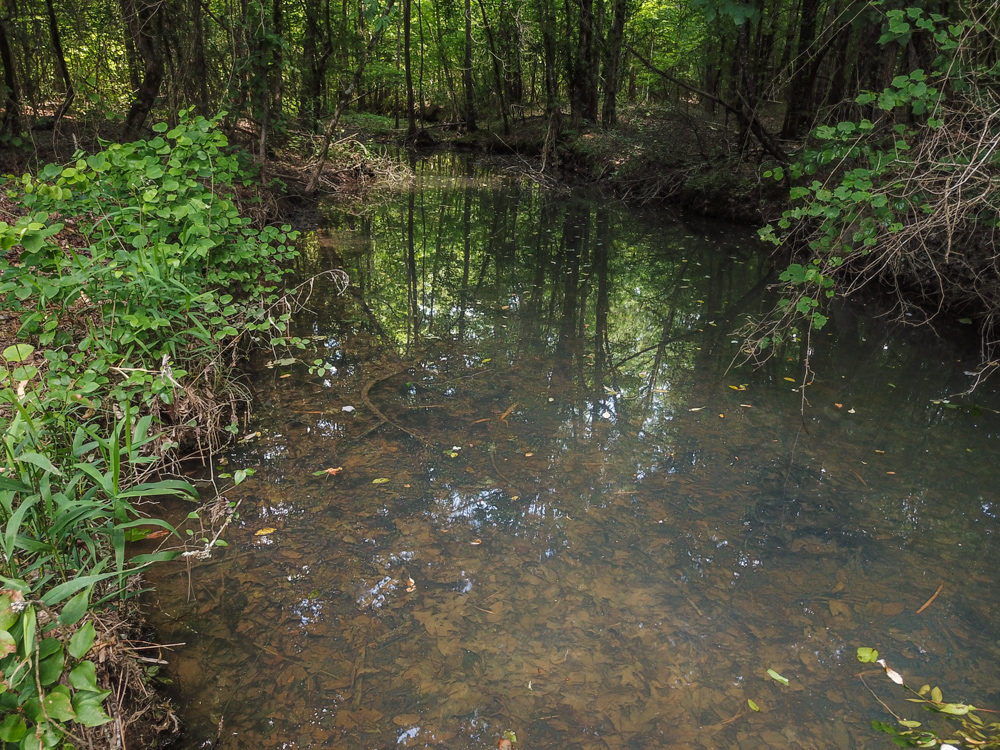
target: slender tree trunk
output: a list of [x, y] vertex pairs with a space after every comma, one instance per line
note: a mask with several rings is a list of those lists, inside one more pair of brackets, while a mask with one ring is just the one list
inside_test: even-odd
[[404, 59], [406, 94], [407, 120], [407, 137], [413, 137], [417, 131], [415, 118], [414, 93], [411, 60], [411, 0], [403, 0], [403, 17]]
[[781, 135], [786, 138], [796, 138], [803, 134], [809, 127], [813, 118], [813, 94], [816, 53], [812, 48], [815, 41], [820, 0], [803, 0], [801, 19], [796, 55], [793, 65], [795, 71], [788, 89], [786, 112]]
[[452, 111], [452, 119], [456, 124], [460, 118], [458, 102], [454, 81], [448, 61], [448, 57], [445, 51], [443, 34], [438, 3], [433, 4], [435, 18], [436, 44], [439, 54], [443, 72], [449, 94]]
[[505, 98], [503, 77], [501, 73], [500, 63], [500, 59], [497, 53], [492, 30], [487, 17], [485, 6], [482, 0], [478, 0], [482, 15], [488, 42], [490, 54], [503, 122], [505, 136], [509, 134], [508, 112]]
[[16, 134], [20, 131], [21, 113], [21, 93], [7, 26], [8, 19], [0, 17], [0, 61], [4, 69], [4, 113], [2, 121], [2, 132]]
[[144, 64], [143, 79], [135, 95], [135, 99], [126, 116], [123, 132], [123, 141], [129, 141], [137, 138], [144, 123], [157, 98], [164, 75], [164, 63], [151, 33], [159, 5], [143, 0], [120, 0], [122, 10], [137, 52]]
[[476, 132], [475, 94], [473, 80], [472, 57], [472, 23], [471, 0], [465, 0], [465, 37], [463, 79], [465, 94], [465, 126], [467, 132]]
[[419, 40], [419, 57], [420, 59], [418, 77], [418, 90], [420, 121], [420, 125], [421, 129], [425, 128], [426, 124], [425, 99], [424, 92], [424, 66], [425, 56], [424, 33], [421, 4], [418, 0], [417, 5], [418, 34]]
[[194, 77], [196, 83], [198, 96], [197, 109], [200, 115], [207, 117], [210, 109], [208, 82], [208, 74], [205, 51], [203, 9], [203, 0], [191, 0], [191, 13], [193, 32], [193, 41], [191, 51], [191, 68], [190, 75]]
[[61, 41], [53, 0], [45, 0], [51, 43], [53, 48], [57, 70], [62, 81], [65, 93], [64, 101], [57, 110], [55, 114], [56, 127], [62, 117], [68, 112], [75, 96], [75, 92], [66, 61]]
[[605, 81], [604, 102], [602, 114], [602, 123], [606, 129], [616, 126], [617, 114], [616, 106], [619, 83], [619, 72], [622, 59], [622, 47], [627, 8], [627, 0], [614, 0], [613, 19], [607, 42], [607, 56], [605, 66]]
[[272, 75], [272, 94], [270, 107], [272, 119], [281, 119], [283, 110], [284, 77], [283, 72], [283, 51], [281, 41], [284, 37], [283, 6], [283, 0], [272, 0], [272, 31], [278, 37], [279, 41], [271, 46], [272, 53], [271, 57]]

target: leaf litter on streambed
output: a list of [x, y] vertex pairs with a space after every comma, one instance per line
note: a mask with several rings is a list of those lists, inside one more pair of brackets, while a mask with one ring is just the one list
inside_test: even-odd
[[[802, 485], [796, 517], [781, 516], [766, 494], [751, 503], [722, 476], [733, 468], [717, 461], [710, 473], [655, 477], [637, 486], [626, 465], [610, 465], [600, 445], [576, 440], [572, 456], [558, 451], [559, 426], [513, 418], [502, 404], [484, 426], [464, 430], [442, 418], [441, 445], [463, 447], [458, 461], [416, 452], [411, 439], [386, 428], [351, 446], [352, 422], [332, 429], [316, 416], [297, 439], [266, 432], [246, 450], [246, 459], [282, 455], [239, 490], [248, 500], [243, 529], [233, 531], [231, 556], [194, 572], [192, 603], [178, 595], [165, 609], [191, 643], [175, 664], [182, 690], [201, 697], [206, 728], [223, 719], [239, 747], [273, 746], [281, 742], [352, 747], [383, 745], [492, 747], [505, 730], [516, 731], [520, 747], [618, 748], [633, 743], [697, 747], [844, 746], [867, 732], [867, 717], [851, 710], [855, 686], [838, 666], [837, 653], [872, 627], [883, 627], [900, 650], [948, 649], [944, 638], [963, 638], [961, 624], [947, 623], [942, 630], [894, 627], [909, 583], [888, 560], [865, 560], [846, 542], [798, 531], [825, 521], [817, 488]], [[762, 450], [732, 425], [724, 430], [747, 462]], [[478, 391], [453, 410], [468, 422], [483, 412]], [[331, 457], [330, 445], [307, 438], [313, 427], [348, 445]], [[545, 457], [545, 464], [519, 467], [527, 451]], [[765, 676], [768, 667], [791, 680], [786, 688]], [[267, 545], [252, 546], [254, 530], [267, 528]], [[757, 559], [764, 559], [767, 575], [753, 576]], [[508, 483], [516, 483], [524, 499], [513, 500]], [[324, 466], [343, 469], [333, 477]]]

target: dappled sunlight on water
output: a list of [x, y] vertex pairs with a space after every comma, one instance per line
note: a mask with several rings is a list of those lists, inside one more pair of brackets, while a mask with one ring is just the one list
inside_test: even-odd
[[[801, 394], [805, 342], [799, 341], [759, 370], [730, 366], [738, 351], [732, 331], [769, 305], [767, 269], [749, 230], [628, 209], [586, 196], [549, 195], [525, 183], [479, 175], [453, 178], [433, 163], [414, 192], [393, 195], [353, 215], [338, 213], [308, 247], [303, 271], [320, 270], [341, 255], [355, 291], [337, 300], [318, 288], [296, 323], [328, 370], [321, 378], [300, 365], [258, 368], [256, 437], [228, 456], [230, 468], [255, 468], [257, 475], [227, 495], [243, 502], [226, 549], [191, 571], [163, 566], [155, 574], [161, 638], [188, 643], [169, 660], [193, 746], [218, 738], [225, 748], [493, 748], [506, 731], [516, 732], [519, 748], [840, 748], [881, 746], [869, 720], [891, 720], [858, 677], [857, 646], [875, 646], [912, 684], [939, 683], [947, 695], [990, 706], [1000, 702], [995, 672], [1000, 633], [996, 623], [998, 416], [947, 396], [968, 386], [961, 353], [923, 331], [888, 329], [841, 303], [811, 345], [815, 381]], [[883, 675], [866, 677], [885, 702], [912, 714]], [[943, 581], [944, 589], [931, 608], [915, 613]], [[769, 668], [789, 679], [787, 687], [766, 675]], [[992, 392], [976, 396], [995, 407]]]

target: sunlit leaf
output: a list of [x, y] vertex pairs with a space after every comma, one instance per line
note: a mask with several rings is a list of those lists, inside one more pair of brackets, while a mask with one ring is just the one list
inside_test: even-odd
[[271, 527], [265, 527], [260, 529], [255, 532], [254, 536], [263, 536], [268, 535], [273, 533], [278, 529]]
[[771, 678], [780, 683], [787, 686], [789, 683], [788, 679], [784, 677], [773, 669], [768, 669], [767, 673]]
[[372, 484], [382, 484], [386, 483], [390, 481], [388, 478], [377, 478], [372, 481]]
[[878, 650], [868, 647], [859, 647], [857, 650], [857, 658], [859, 662], [866, 663], [876, 663], [878, 659]]

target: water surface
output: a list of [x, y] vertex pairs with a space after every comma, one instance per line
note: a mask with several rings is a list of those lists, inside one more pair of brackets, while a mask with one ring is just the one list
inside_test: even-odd
[[[258, 362], [256, 419], [226, 468], [254, 468], [257, 475], [226, 495], [241, 502], [241, 516], [227, 534], [230, 546], [205, 563], [157, 570], [157, 627], [163, 640], [187, 644], [168, 657], [191, 747], [209, 739], [226, 748], [488, 748], [512, 730], [521, 749], [888, 747], [870, 728], [870, 719], [892, 720], [858, 678], [857, 646], [875, 646], [911, 684], [939, 683], [948, 699], [998, 705], [996, 605], [998, 420], [994, 392], [983, 388], [974, 406], [951, 395], [967, 388], [975, 354], [928, 331], [886, 325], [844, 302], [833, 306], [829, 327], [756, 368], [741, 365], [735, 329], [773, 304], [768, 266], [751, 229], [621, 206], [600, 196], [546, 192], [528, 181], [443, 158], [418, 164], [415, 186], [350, 209], [330, 208], [328, 225], [305, 245], [302, 275], [343, 263], [353, 289], [340, 298], [319, 282], [295, 329], [315, 346], [298, 365]], [[923, 717], [875, 670], [863, 679], [907, 718]], [[939, 597], [920, 615], [917, 611], [943, 583]], [[786, 687], [766, 675], [769, 668], [789, 679]]]

